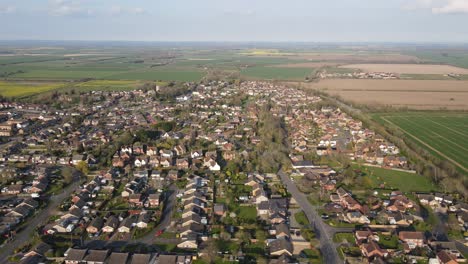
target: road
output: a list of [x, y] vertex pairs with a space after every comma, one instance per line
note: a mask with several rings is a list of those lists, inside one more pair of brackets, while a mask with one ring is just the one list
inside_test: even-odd
[[161, 220], [158, 226], [151, 232], [147, 235], [137, 240], [144, 243], [149, 244], [155, 243], [158, 238], [154, 236], [161, 230], [166, 230], [170, 224], [172, 219], [173, 211], [175, 208], [177, 200], [177, 196], [178, 190], [177, 186], [173, 182], [169, 187], [166, 193], [166, 197], [163, 211], [161, 215]]
[[283, 172], [284, 171], [279, 171], [278, 174], [283, 182], [286, 186], [288, 191], [296, 201], [300, 207], [301, 207], [315, 231], [316, 235], [320, 241], [320, 249], [324, 259], [324, 263], [331, 263], [333, 264], [342, 262], [342, 260], [340, 259], [336, 250], [336, 246], [333, 241], [333, 235], [335, 232], [335, 230], [324, 223], [314, 208], [309, 202], [307, 198], [304, 194], [300, 192], [295, 184], [288, 175]]
[[66, 198], [79, 186], [79, 177], [74, 177], [74, 182], [65, 188], [63, 189], [62, 193], [50, 197], [47, 207], [38, 212], [37, 214], [29, 218], [26, 224], [24, 229], [17, 233], [13, 241], [11, 241], [4, 245], [4, 247], [0, 249], [0, 263], [8, 263], [7, 260], [10, 255], [12, 255], [14, 250], [29, 241], [32, 235], [37, 227], [43, 224], [53, 215], [58, 211], [58, 207], [62, 202]]

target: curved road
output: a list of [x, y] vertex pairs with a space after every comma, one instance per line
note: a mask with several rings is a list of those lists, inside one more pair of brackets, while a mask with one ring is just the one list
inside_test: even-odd
[[0, 250], [0, 263], [8, 263], [8, 257], [13, 254], [13, 251], [17, 248], [30, 241], [31, 235], [35, 232], [35, 228], [43, 224], [48, 220], [50, 216], [54, 215], [58, 209], [58, 207], [64, 199], [68, 197], [79, 185], [80, 181], [78, 176], [77, 178], [75, 175], [73, 183], [63, 189], [62, 193], [53, 196], [49, 199], [47, 207], [41, 210], [35, 215], [29, 217], [25, 225], [24, 229], [17, 233], [13, 241], [6, 243]]
[[279, 171], [278, 174], [283, 182], [286, 186], [289, 193], [291, 193], [293, 197], [304, 212], [307, 217], [309, 221], [313, 226], [316, 234], [320, 241], [320, 249], [324, 259], [324, 263], [336, 264], [342, 262], [338, 255], [333, 239], [334, 229], [325, 224], [317, 213], [304, 194], [300, 192], [295, 184], [288, 175], [286, 175], [283, 171]]

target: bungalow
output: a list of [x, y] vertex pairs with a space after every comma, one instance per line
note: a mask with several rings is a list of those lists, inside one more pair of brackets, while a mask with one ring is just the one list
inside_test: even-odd
[[188, 226], [192, 224], [193, 223], [201, 224], [202, 222], [202, 217], [200, 215], [196, 214], [192, 214], [182, 219], [182, 226]]
[[90, 224], [86, 229], [87, 232], [91, 234], [93, 234], [97, 233], [102, 229], [103, 225], [103, 219], [100, 217], [95, 217]]
[[135, 222], [136, 220], [134, 216], [130, 216], [126, 218], [122, 221], [122, 222], [118, 229], [118, 232], [121, 233], [130, 233], [131, 228], [135, 225]]
[[118, 227], [119, 223], [119, 221], [117, 217], [113, 215], [109, 216], [105, 224], [102, 229], [102, 232], [106, 233], [110, 233], [114, 232], [117, 227]]
[[84, 260], [87, 264], [104, 264], [109, 254], [109, 250], [91, 250], [90, 249]]
[[292, 256], [293, 254], [293, 246], [291, 242], [288, 238], [285, 237], [283, 238], [276, 239], [268, 243], [269, 248], [269, 252], [271, 256], [276, 256], [287, 255]]
[[136, 226], [139, 228], [147, 228], [150, 221], [150, 214], [146, 212], [142, 212], [138, 217], [137, 221], [136, 222]]
[[65, 264], [77, 264], [84, 263], [84, 259], [86, 254], [88, 250], [86, 249], [75, 249], [71, 248], [67, 250], [64, 255], [65, 257]]
[[456, 256], [455, 256], [444, 250], [441, 251], [437, 253], [437, 257], [438, 263], [443, 264], [458, 264]]
[[187, 225], [182, 227], [179, 234], [180, 234], [180, 237], [184, 237], [189, 235], [191, 234], [195, 234], [200, 235], [204, 233], [205, 227], [203, 224], [191, 223], [193, 224]]
[[380, 248], [378, 244], [374, 241], [373, 240], [366, 243], [364, 243], [360, 245], [360, 250], [361, 248], [362, 255], [370, 259], [373, 258], [377, 257], [378, 258], [385, 258], [388, 254], [387, 250], [383, 249]]
[[177, 248], [186, 249], [197, 249], [198, 247], [198, 245], [196, 239], [196, 235], [190, 235], [186, 238], [182, 239], [182, 242], [178, 244], [177, 243]]
[[370, 224], [370, 221], [367, 216], [363, 215], [361, 212], [357, 211], [350, 211], [352, 212], [347, 212], [344, 219], [350, 223]]
[[23, 205], [22, 206], [18, 206], [13, 209], [13, 210], [9, 212], [4, 216], [9, 217], [14, 217], [22, 219], [26, 217], [30, 214], [32, 210], [29, 206]]
[[112, 252], [109, 257], [107, 261], [107, 263], [112, 264], [127, 264], [127, 262], [129, 258], [129, 253]]

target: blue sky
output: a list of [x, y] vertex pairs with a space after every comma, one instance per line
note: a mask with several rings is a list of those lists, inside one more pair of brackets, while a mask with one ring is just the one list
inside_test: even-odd
[[7, 40], [35, 39], [40, 40], [124, 40], [147, 41], [301, 41], [326, 42], [468, 42], [468, 0], [290, 0], [93, 0], [0, 0], [0, 39]]

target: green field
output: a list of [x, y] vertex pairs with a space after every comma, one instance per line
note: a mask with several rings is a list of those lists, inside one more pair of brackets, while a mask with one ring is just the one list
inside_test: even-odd
[[365, 174], [365, 177], [369, 177], [371, 181], [374, 188], [378, 188], [381, 184], [385, 184], [385, 188], [396, 189], [400, 190], [404, 192], [427, 192], [437, 190], [437, 186], [431, 182], [431, 180], [423, 176], [413, 173], [406, 172], [387, 169], [376, 167], [364, 166], [359, 169]]
[[22, 97], [40, 93], [60, 88], [65, 85], [62, 83], [50, 83], [28, 82], [8, 82], [0, 81], [0, 95], [7, 97]]
[[467, 173], [468, 171], [468, 113], [449, 113], [439, 112], [435, 113], [429, 112], [399, 112], [397, 113], [390, 113], [374, 114], [372, 118], [385, 125], [391, 125], [396, 126], [405, 133], [408, 137], [434, 155], [443, 160], [447, 160], [453, 164], [461, 171]]

